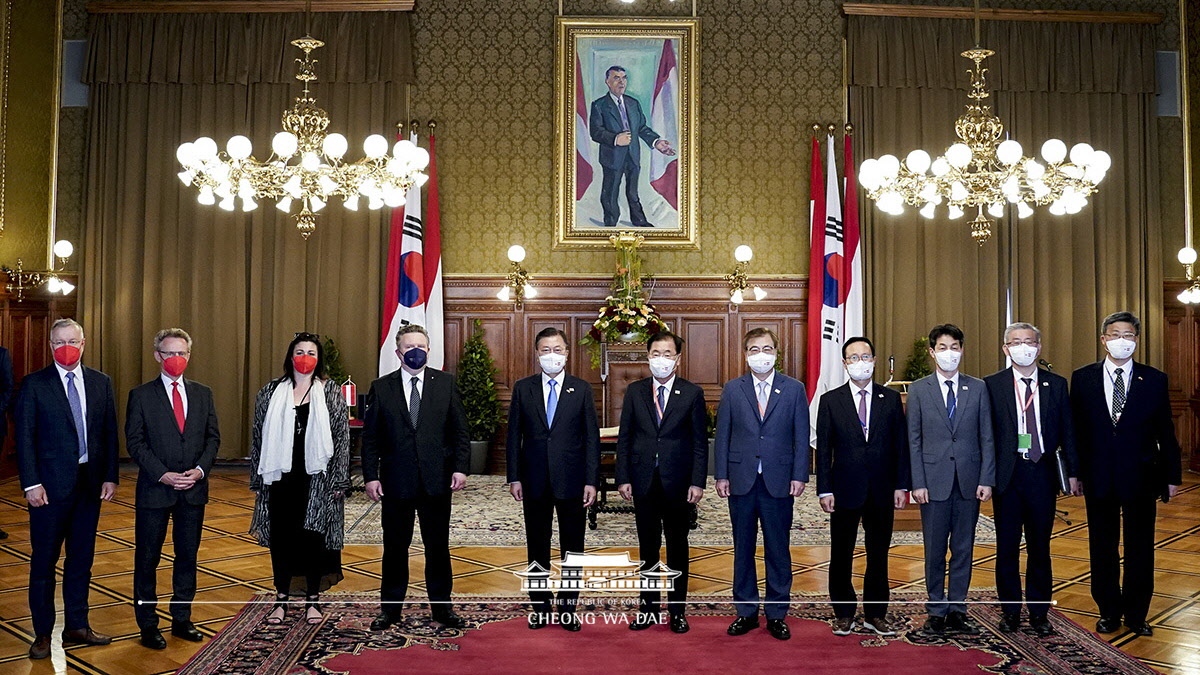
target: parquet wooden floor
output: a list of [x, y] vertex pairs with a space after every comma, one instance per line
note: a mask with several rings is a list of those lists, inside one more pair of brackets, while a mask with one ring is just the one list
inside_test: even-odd
[[[56, 642], [52, 658], [36, 663], [25, 658], [32, 635], [27, 601], [29, 529], [24, 500], [15, 477], [0, 482], [0, 525], [10, 536], [0, 542], [0, 672], [17, 674], [61, 672], [119, 675], [144, 675], [174, 672], [200, 647], [168, 635], [168, 649], [154, 652], [140, 646], [131, 602], [134, 537], [134, 467], [124, 466], [117, 499], [102, 510], [91, 594], [93, 628], [115, 637], [112, 646], [63, 648]], [[1113, 644], [1158, 670], [1175, 675], [1200, 674], [1200, 479], [1188, 473], [1183, 493], [1169, 505], [1160, 505], [1156, 537], [1158, 573], [1149, 620], [1156, 632], [1152, 638], [1136, 638], [1125, 631], [1108, 636]], [[194, 621], [207, 636], [218, 632], [254, 592], [271, 590], [270, 556], [246, 534], [253, 502], [245, 468], [223, 467], [213, 471], [200, 563]], [[1055, 590], [1059, 610], [1090, 629], [1098, 616], [1090, 596], [1086, 521], [1082, 498], [1063, 498], [1058, 502], [1073, 524], [1058, 521], [1053, 541]], [[501, 547], [456, 547], [451, 551], [455, 561], [455, 593], [511, 595], [517, 588], [511, 572], [525, 566], [525, 549]], [[732, 547], [693, 547], [691, 591], [696, 594], [730, 594], [732, 579]], [[345, 578], [335, 591], [370, 591], [378, 588], [382, 548], [355, 545], [342, 552]], [[828, 547], [793, 547], [794, 590], [824, 593], [827, 581]], [[894, 588], [923, 588], [922, 549], [918, 546], [893, 547], [889, 574]], [[977, 587], [994, 586], [994, 545], [978, 545], [975, 550], [973, 584]], [[166, 554], [159, 575], [159, 590], [169, 594], [170, 559]], [[419, 560], [414, 560], [414, 588], [421, 591]], [[861, 552], [855, 563], [860, 587], [864, 561]]]

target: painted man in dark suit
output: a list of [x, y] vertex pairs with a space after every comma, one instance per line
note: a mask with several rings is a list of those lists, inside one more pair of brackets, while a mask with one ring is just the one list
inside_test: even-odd
[[999, 630], [1010, 633], [1019, 630], [1022, 593], [1019, 560], [1023, 533], [1026, 546], [1025, 598], [1031, 629], [1041, 638], [1055, 633], [1047, 618], [1051, 600], [1052, 576], [1050, 545], [1059, 486], [1056, 450], [1061, 448], [1070, 486], [1077, 492], [1077, 458], [1067, 379], [1036, 366], [1041, 350], [1041, 332], [1031, 324], [1020, 322], [1006, 327], [1003, 337], [1003, 350], [1014, 365], [985, 378], [990, 398], [996, 454], [996, 482], [994, 492], [994, 518], [997, 530], [996, 580], [1003, 613]]
[[605, 80], [609, 93], [593, 101], [590, 108], [589, 129], [591, 139], [600, 145], [599, 159], [602, 169], [601, 203], [603, 210], [604, 227], [616, 227], [620, 214], [618, 193], [623, 176], [631, 223], [637, 227], [652, 227], [645, 215], [638, 194], [638, 182], [641, 165], [641, 152], [636, 140], [640, 139], [655, 150], [669, 156], [676, 154], [669, 142], [649, 127], [640, 103], [626, 94], [627, 74], [623, 67], [615, 65], [606, 70]]
[[142, 645], [152, 649], [165, 649], [166, 642], [158, 628], [156, 575], [169, 522], [174, 520], [173, 537], [174, 559], [170, 610], [173, 635], [196, 643], [204, 638], [191, 621], [191, 602], [196, 594], [197, 559], [205, 507], [208, 500], [208, 476], [219, 449], [220, 437], [212, 392], [207, 386], [182, 377], [190, 359], [192, 340], [186, 331], [178, 328], [160, 330], [154, 337], [154, 358], [162, 366], [157, 377], [129, 392], [125, 430], [128, 452], [139, 468], [136, 496], [134, 593], [135, 611]]
[[[1100, 340], [1108, 354], [1102, 361], [1078, 368], [1072, 375], [1071, 396], [1080, 464], [1080, 479], [1086, 502], [1090, 546], [1092, 594], [1101, 615], [1096, 627], [1098, 633], [1116, 632], [1123, 623], [1138, 636], [1150, 636], [1153, 632], [1146, 620], [1154, 585], [1154, 546], [1157, 499], [1173, 499], [1182, 483], [1181, 452], [1172, 421], [1167, 376], [1161, 371], [1132, 359], [1140, 336], [1140, 320], [1130, 312], [1116, 312], [1103, 319]], [[1124, 585], [1121, 581], [1121, 551], [1119, 550], [1123, 524]]]
[[[599, 479], [600, 446], [598, 421], [591, 384], [564, 372], [569, 352], [565, 333], [556, 328], [545, 328], [535, 338], [535, 352], [541, 373], [517, 381], [513, 387], [508, 420], [507, 445], [507, 474], [513, 499], [522, 502], [529, 563], [549, 571], [553, 516], [558, 513], [560, 555], [584, 552], [586, 509], [594, 503]], [[530, 591], [534, 609], [529, 618], [529, 628], [538, 629], [553, 621], [559, 621], [564, 629], [578, 632], [582, 625], [574, 612], [578, 591], [560, 591], [556, 599], [551, 591]]]
[[853, 631], [857, 600], [852, 581], [854, 551], [860, 521], [865, 535], [866, 565], [863, 598], [863, 627], [880, 635], [896, 634], [886, 616], [889, 597], [888, 558], [894, 523], [894, 510], [906, 508], [910, 473], [904, 411], [899, 392], [871, 382], [875, 360], [873, 344], [867, 337], [850, 337], [842, 347], [843, 361], [850, 381], [822, 395], [818, 405], [816, 449], [818, 495], [823, 510], [830, 514], [831, 546], [829, 570], [829, 591], [835, 614], [833, 634], [846, 636]]
[[384, 550], [381, 590], [381, 611], [372, 622], [371, 630], [385, 630], [400, 619], [409, 581], [409, 549], [412, 539], [415, 516], [419, 519], [425, 560], [425, 577], [433, 620], [447, 627], [460, 627], [461, 621], [451, 608], [452, 572], [449, 539], [452, 493], [465, 487], [470, 459], [469, 436], [465, 412], [452, 375], [426, 366], [430, 339], [424, 327], [412, 324], [400, 328], [395, 339], [402, 368], [373, 382], [363, 435], [362, 466], [367, 496], [373, 501], [382, 503]]
[[[975, 533], [981, 502], [989, 500], [995, 480], [995, 456], [990, 401], [984, 382], [959, 372], [964, 345], [964, 333], [951, 323], [933, 327], [929, 336], [929, 352], [936, 362], [936, 372], [909, 385], [907, 405], [907, 419], [913, 499], [920, 505], [924, 545], [928, 619], [923, 630], [938, 635], [948, 631], [972, 635], [980, 631], [967, 617], [965, 603], [970, 584]], [[949, 589], [946, 585], [948, 549], [951, 555], [949, 562]]]
[[[707, 473], [707, 416], [703, 389], [675, 374], [684, 343], [681, 337], [667, 333], [658, 333], [647, 339], [648, 363], [652, 377], [632, 382], [625, 392], [617, 447], [616, 478], [619, 493], [627, 500], [633, 500], [643, 570], [651, 568], [660, 561], [660, 548], [666, 535], [667, 567], [680, 573], [667, 595], [671, 631], [684, 634], [689, 628], [685, 615], [688, 580], [690, 518], [692, 506], [702, 500]], [[660, 592], [642, 591], [637, 619], [629, 625], [632, 630], [643, 630], [658, 622]]]
[[63, 644], [104, 645], [112, 639], [92, 630], [88, 622], [88, 596], [101, 501], [113, 500], [118, 482], [118, 435], [115, 400], [110, 377], [81, 363], [85, 340], [82, 327], [72, 319], [59, 319], [51, 328], [50, 341], [55, 363], [24, 377], [15, 407], [15, 426], [20, 479], [29, 506], [31, 549], [29, 597], [35, 640], [28, 655], [36, 660], [50, 656], [51, 635], [55, 622], [55, 567], [64, 544], [63, 588], [65, 628], [62, 635]]
[[733, 592], [737, 615], [726, 632], [738, 637], [759, 626], [759, 599], [756, 564], [757, 538], [761, 521], [766, 571], [765, 609], [768, 632], [778, 640], [791, 638], [785, 619], [789, 607], [792, 578], [790, 544], [794, 499], [802, 494], [809, 478], [809, 445], [810, 423], [804, 384], [774, 369], [779, 347], [777, 336], [767, 328], [755, 328], [742, 338], [746, 361], [750, 372], [725, 384], [719, 404], [715, 448], [715, 487], [719, 497], [728, 498], [734, 541], [734, 575]]
[[[11, 356], [8, 349], [0, 346], [0, 454], [2, 454], [8, 427], [8, 414], [12, 401], [14, 389], [14, 380]], [[0, 529], [0, 540], [5, 539], [9, 536], [4, 530]]]

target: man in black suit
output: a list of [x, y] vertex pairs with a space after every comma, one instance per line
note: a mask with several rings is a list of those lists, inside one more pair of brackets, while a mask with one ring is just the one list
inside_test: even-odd
[[429, 349], [429, 336], [424, 327], [410, 323], [398, 331], [396, 338], [402, 368], [373, 382], [370, 392], [370, 404], [365, 419], [362, 452], [362, 467], [367, 495], [373, 502], [382, 502], [384, 549], [381, 589], [381, 611], [371, 623], [371, 630], [385, 630], [400, 619], [409, 581], [409, 552], [416, 515], [419, 519], [425, 560], [425, 576], [433, 620], [451, 628], [462, 624], [450, 605], [453, 575], [449, 547], [451, 493], [465, 488], [470, 459], [469, 436], [466, 416], [452, 375], [426, 366]]
[[115, 399], [109, 376], [80, 364], [85, 342], [82, 327], [72, 319], [60, 319], [53, 324], [49, 335], [55, 363], [24, 377], [15, 408], [15, 426], [20, 479], [29, 506], [31, 549], [29, 597], [35, 640], [29, 651], [30, 658], [41, 659], [49, 656], [55, 617], [55, 567], [64, 543], [66, 548], [63, 577], [64, 619], [63, 644], [109, 645], [111, 638], [91, 630], [88, 621], [88, 596], [101, 501], [112, 501], [118, 481], [118, 444]]
[[830, 514], [831, 544], [829, 571], [829, 591], [835, 614], [833, 634], [848, 635], [853, 629], [858, 598], [852, 584], [853, 557], [860, 521], [865, 534], [866, 564], [863, 599], [863, 627], [883, 636], [896, 634], [886, 616], [889, 597], [888, 556], [894, 521], [894, 510], [906, 508], [910, 473], [904, 412], [899, 392], [872, 383], [875, 358], [873, 345], [867, 337], [850, 337], [842, 347], [843, 362], [851, 381], [822, 395], [818, 405], [816, 450], [818, 494], [822, 509]]
[[1014, 365], [984, 378], [989, 391], [996, 456], [996, 483], [994, 491], [994, 517], [997, 530], [996, 580], [1003, 613], [999, 630], [1011, 633], [1019, 630], [1022, 595], [1019, 557], [1023, 531], [1027, 550], [1025, 601], [1032, 630], [1041, 638], [1055, 633], [1047, 618], [1051, 600], [1052, 578], [1050, 543], [1055, 513], [1055, 502], [1059, 487], [1056, 451], [1060, 447], [1072, 491], [1077, 492], [1077, 459], [1067, 380], [1036, 365], [1041, 348], [1040, 331], [1031, 324], [1021, 322], [1008, 325], [1003, 334], [1003, 350]]
[[[652, 376], [629, 384], [625, 392], [617, 445], [616, 478], [619, 492], [625, 500], [634, 500], [635, 518], [643, 570], [653, 568], [660, 560], [660, 550], [665, 532], [668, 568], [680, 572], [668, 594], [670, 629], [676, 633], [686, 633], [689, 628], [685, 615], [689, 558], [688, 536], [692, 506], [702, 500], [707, 470], [707, 416], [703, 389], [675, 374], [684, 343], [681, 337], [668, 333], [658, 333], [647, 339], [648, 363]], [[658, 623], [660, 591], [648, 590], [641, 593], [639, 612], [635, 621], [630, 624], [631, 630], [642, 630]]]
[[191, 604], [196, 592], [197, 559], [205, 507], [208, 500], [208, 476], [221, 443], [212, 392], [206, 385], [182, 378], [190, 359], [192, 340], [186, 331], [178, 328], [160, 330], [154, 337], [154, 356], [161, 369], [156, 378], [130, 391], [125, 429], [128, 453], [140, 468], [136, 490], [134, 597], [141, 644], [152, 649], [164, 649], [167, 644], [158, 628], [157, 603], [157, 571], [170, 519], [174, 520], [173, 540], [174, 556], [171, 605], [172, 635], [197, 643], [204, 638], [191, 621]]
[[[14, 386], [14, 381], [11, 357], [9, 352], [5, 347], [0, 347], [0, 454], [2, 454], [4, 442], [6, 438], [8, 425], [8, 412], [12, 401]], [[0, 540], [5, 539], [9, 536], [4, 530], [0, 529]]]
[[627, 74], [623, 67], [615, 65], [606, 70], [605, 80], [609, 92], [591, 103], [589, 121], [589, 135], [600, 147], [599, 158], [602, 170], [601, 203], [605, 228], [617, 226], [620, 214], [618, 196], [621, 180], [625, 178], [625, 189], [632, 225], [638, 227], [653, 227], [646, 217], [638, 195], [641, 150], [637, 143], [639, 138], [656, 151], [669, 156], [676, 154], [669, 142], [649, 127], [639, 102], [626, 94]]
[[[1102, 321], [1100, 340], [1108, 354], [1102, 361], [1078, 368], [1072, 375], [1071, 396], [1080, 465], [1080, 481], [1085, 495], [1089, 533], [1092, 593], [1100, 614], [1096, 629], [1101, 634], [1119, 630], [1123, 616], [1126, 626], [1139, 636], [1153, 635], [1146, 620], [1154, 585], [1154, 539], [1157, 498], [1174, 498], [1182, 482], [1181, 451], [1173, 427], [1166, 373], [1131, 359], [1140, 337], [1140, 320], [1130, 312], [1112, 313]], [[1124, 585], [1122, 589], [1119, 544], [1124, 523]]]
[[[598, 422], [591, 384], [564, 372], [569, 350], [565, 333], [557, 328], [545, 328], [535, 338], [535, 351], [541, 373], [517, 381], [513, 386], [508, 421], [507, 444], [507, 474], [513, 499], [522, 502], [529, 562], [550, 571], [551, 530], [555, 511], [558, 517], [560, 554], [583, 553], [586, 509], [594, 503], [598, 484], [600, 447]], [[534, 609], [529, 618], [529, 628], [538, 629], [555, 620], [569, 631], [580, 631], [581, 623], [574, 613], [578, 591], [560, 591], [556, 600], [552, 591], [530, 591]], [[565, 576], [575, 571], [563, 569]]]

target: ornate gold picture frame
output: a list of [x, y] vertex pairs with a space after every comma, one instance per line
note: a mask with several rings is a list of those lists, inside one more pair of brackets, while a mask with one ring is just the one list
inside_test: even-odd
[[698, 133], [698, 19], [558, 18], [557, 25], [556, 68], [556, 148], [555, 249], [611, 248], [610, 236], [624, 229], [644, 236], [644, 247], [697, 249]]

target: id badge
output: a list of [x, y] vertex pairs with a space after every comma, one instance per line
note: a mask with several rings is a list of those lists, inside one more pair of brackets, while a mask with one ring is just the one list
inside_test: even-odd
[[1032, 447], [1032, 438], [1031, 434], [1025, 433], [1018, 433], [1018, 450], [1024, 452], [1029, 451]]

